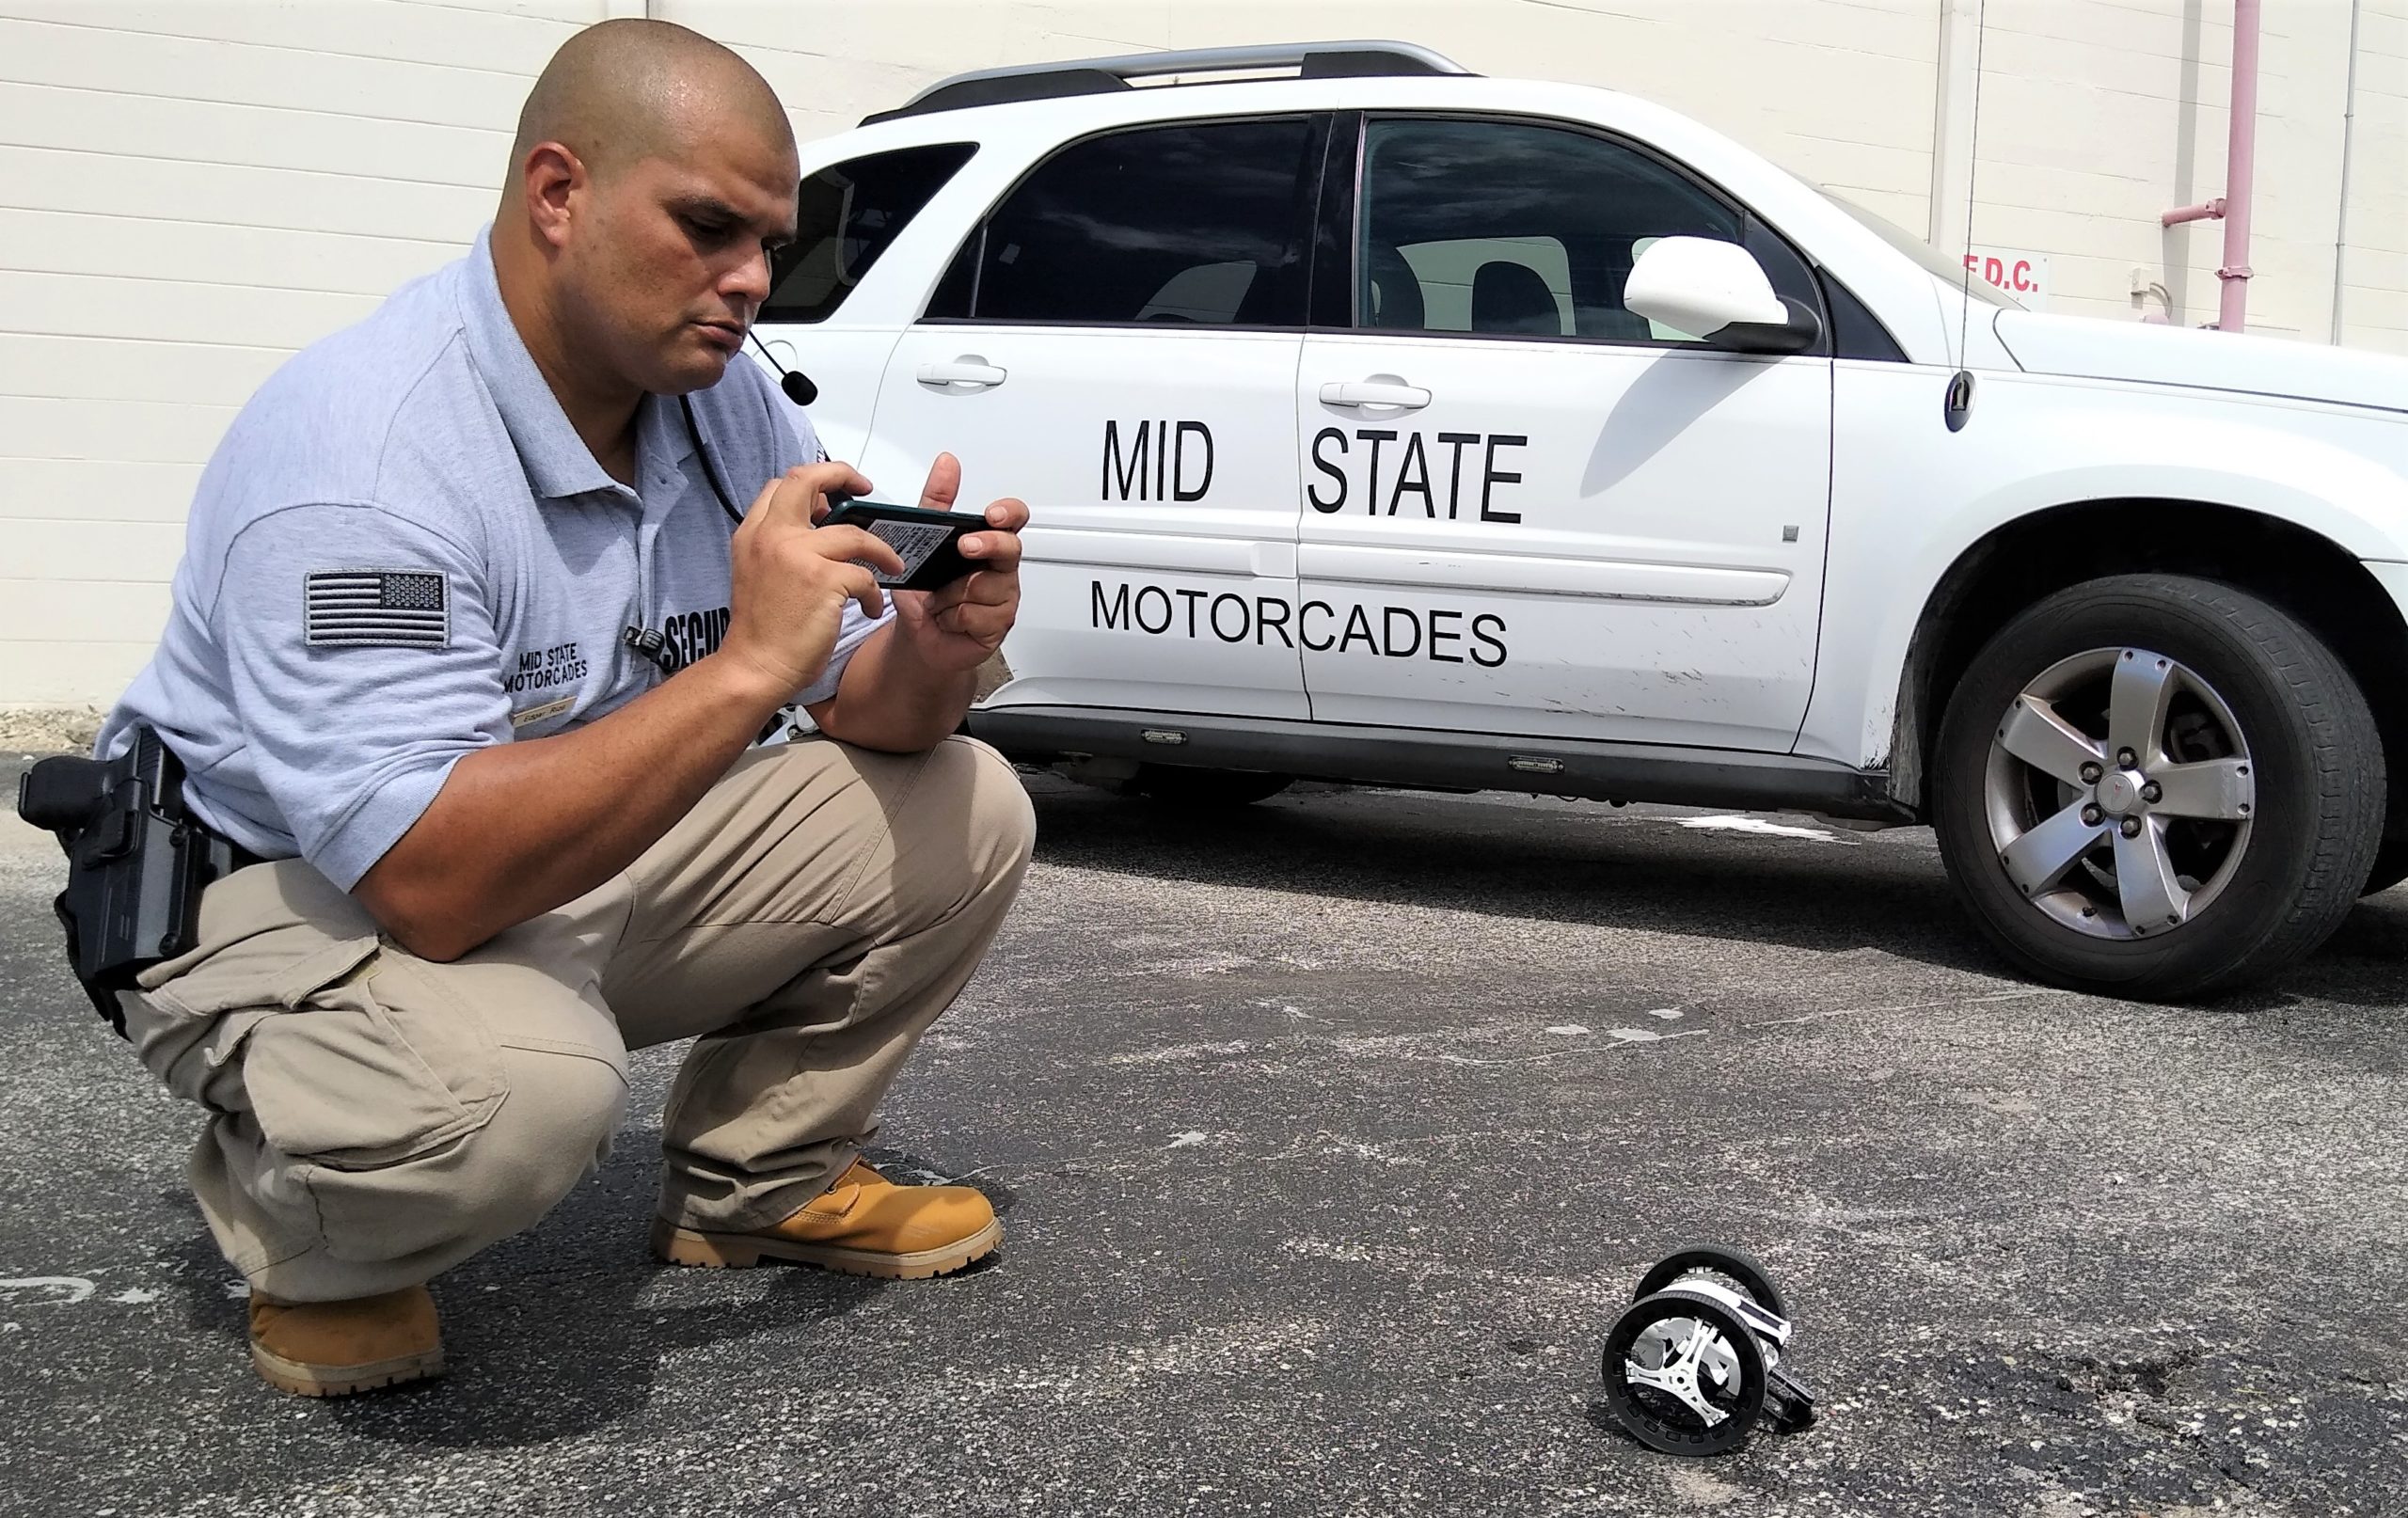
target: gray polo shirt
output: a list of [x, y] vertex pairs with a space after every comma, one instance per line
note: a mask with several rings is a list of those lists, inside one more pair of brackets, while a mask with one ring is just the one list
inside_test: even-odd
[[[261, 857], [303, 857], [347, 890], [420, 817], [461, 756], [485, 746], [556, 734], [611, 712], [667, 676], [621, 637], [629, 625], [661, 632], [664, 661], [676, 669], [716, 648], [729, 622], [731, 523], [715, 498], [673, 399], [647, 396], [640, 412], [637, 485], [620, 485], [594, 459], [538, 372], [501, 303], [485, 234], [466, 258], [397, 292], [367, 321], [312, 345], [281, 367], [240, 412], [200, 478], [162, 643], [104, 725], [98, 751], [120, 752], [134, 720], [152, 724], [188, 768], [187, 799], [204, 821]], [[751, 362], [736, 359], [717, 387], [690, 397], [705, 445], [738, 511], [784, 468], [822, 456], [810, 426]], [[834, 658], [797, 704], [830, 697], [850, 652], [880, 624], [848, 607]]]

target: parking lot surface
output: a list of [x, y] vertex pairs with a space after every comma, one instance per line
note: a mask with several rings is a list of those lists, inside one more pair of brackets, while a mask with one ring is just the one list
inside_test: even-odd
[[[1959, 919], [1925, 831], [1848, 834], [1809, 821], [1511, 799], [1307, 789], [1236, 813], [1189, 814], [1038, 777], [1038, 862], [995, 955], [896, 1087], [873, 1160], [988, 1188], [1009, 1230], [995, 1260], [940, 1282], [870, 1283], [791, 1268], [708, 1273], [658, 1267], [644, 1251], [659, 1102], [679, 1050], [639, 1055], [639, 1103], [610, 1163], [543, 1224], [436, 1282], [453, 1372], [421, 1387], [324, 1404], [280, 1397], [254, 1381], [242, 1352], [242, 1302], [180, 1183], [195, 1116], [154, 1088], [66, 979], [48, 909], [59, 862], [40, 835], [0, 822], [0, 1419], [8, 1428], [0, 1512], [34, 1514], [2369, 1514], [2408, 1511], [2407, 889], [2362, 904], [2334, 943], [2278, 986], [2199, 1008], [2119, 1004], [2006, 979]], [[1649, 1262], [1698, 1239], [1736, 1242], [1771, 1265], [1801, 1325], [1793, 1365], [1823, 1398], [1821, 1425], [1709, 1463], [1640, 1447], [1598, 1406], [1598, 1342]]]

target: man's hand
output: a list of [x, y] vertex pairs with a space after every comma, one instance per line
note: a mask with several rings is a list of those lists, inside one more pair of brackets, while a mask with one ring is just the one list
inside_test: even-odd
[[[842, 741], [892, 752], [922, 752], [959, 727], [971, 700], [977, 668], [993, 654], [1016, 621], [1020, 601], [1021, 530], [1030, 516], [1024, 503], [1007, 498], [987, 507], [984, 529], [958, 539], [959, 551], [981, 566], [935, 592], [894, 593], [896, 617], [855, 652], [833, 698], [809, 708], [822, 731]], [[960, 486], [960, 465], [949, 452], [936, 459], [919, 504], [930, 510], [950, 510]]]
[[[958, 542], [960, 553], [982, 567], [930, 593], [895, 593], [897, 630], [912, 661], [938, 672], [974, 671], [996, 651], [1015, 623], [1020, 603], [1021, 530], [1030, 516], [1024, 502], [1007, 498], [990, 504], [983, 516], [989, 530], [965, 535]], [[958, 461], [948, 451], [936, 458], [918, 504], [929, 510], [952, 510], [959, 489], [961, 472]]]
[[823, 463], [795, 467], [762, 489], [732, 538], [731, 625], [716, 655], [765, 681], [783, 702], [821, 675], [835, 647], [847, 601], [858, 604], [865, 616], [876, 617], [882, 611], [881, 593], [869, 564], [898, 575], [903, 562], [890, 546], [859, 527], [814, 525], [829, 511], [825, 497], [831, 489], [862, 496], [872, 488], [869, 482], [842, 463]]

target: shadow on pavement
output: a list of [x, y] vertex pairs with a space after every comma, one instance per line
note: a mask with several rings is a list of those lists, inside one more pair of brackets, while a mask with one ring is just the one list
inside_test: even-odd
[[1201, 883], [1291, 890], [1366, 902], [1443, 908], [1509, 918], [1666, 932], [1829, 951], [1868, 947], [1942, 966], [1978, 970], [1995, 968], [1953, 901], [1934, 853], [1916, 847], [1681, 832], [1663, 818], [1591, 807], [1539, 810], [1484, 804], [1418, 793], [1311, 793], [1220, 812], [1191, 811], [1091, 790], [1034, 792], [1039, 816], [1037, 858], [1045, 862]]
[[[1830, 952], [1866, 948], [1937, 966], [1990, 974], [2004, 972], [1957, 907], [1936, 852], [1907, 835], [1839, 835], [1837, 842], [1684, 831], [1673, 817], [1595, 807], [1525, 809], [1408, 792], [1301, 792], [1252, 806], [1203, 812], [1079, 787], [1032, 788], [1039, 817], [1037, 859], [1049, 863], [1203, 884], [1291, 890], [1371, 903], [1429, 906], [1517, 919], [1671, 933]], [[2408, 1006], [2408, 886], [2361, 904], [2325, 947], [2271, 987], [2239, 991], [2213, 1004], [2235, 1012], [2272, 1008], [2315, 997], [2368, 1008]]]
[[[814, 1329], [853, 1311], [894, 1284], [790, 1265], [738, 1272], [689, 1271], [657, 1264], [644, 1246], [660, 1133], [648, 1127], [625, 1131], [605, 1172], [568, 1198], [534, 1230], [499, 1243], [433, 1284], [443, 1319], [448, 1374], [433, 1382], [316, 1404], [345, 1432], [372, 1441], [432, 1449], [530, 1447], [573, 1439], [617, 1422], [650, 1400], [667, 1358], [755, 1338], [806, 1341]], [[185, 1286], [184, 1320], [196, 1337], [220, 1342], [230, 1364], [242, 1364], [246, 1329], [246, 1305], [218, 1287], [230, 1274], [187, 1193], [162, 1193], [166, 1211], [185, 1225], [177, 1242], [163, 1253]], [[903, 1151], [872, 1148], [871, 1161], [893, 1175], [924, 1180], [939, 1174], [923, 1160]], [[982, 1180], [982, 1188], [1004, 1213], [1018, 1200], [1009, 1189]], [[954, 1278], [973, 1277], [994, 1266], [991, 1256]]]
[[2270, 1006], [2316, 1000], [2370, 1008], [2408, 1007], [2408, 885], [2362, 901], [2321, 949], [2283, 976], [2276, 987], [2234, 999], [2262, 998]]

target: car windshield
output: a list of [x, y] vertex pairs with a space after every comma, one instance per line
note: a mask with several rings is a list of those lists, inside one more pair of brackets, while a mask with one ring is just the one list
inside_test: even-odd
[[1821, 185], [1814, 186], [1824, 198], [1952, 288], [1968, 290], [1973, 298], [2003, 308], [2023, 309], [2017, 302], [1983, 279], [1970, 277], [1970, 270], [1954, 261], [1924, 241], [1876, 213], [1851, 202]]

